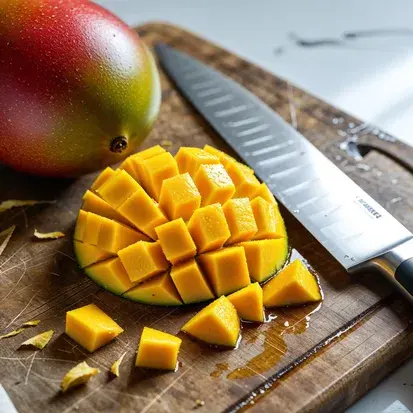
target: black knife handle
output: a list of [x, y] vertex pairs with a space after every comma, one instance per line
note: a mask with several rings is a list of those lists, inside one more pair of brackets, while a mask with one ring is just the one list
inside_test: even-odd
[[395, 272], [395, 277], [396, 281], [402, 285], [404, 289], [408, 291], [412, 296], [413, 294], [413, 258], [410, 258], [401, 263], [397, 268]]

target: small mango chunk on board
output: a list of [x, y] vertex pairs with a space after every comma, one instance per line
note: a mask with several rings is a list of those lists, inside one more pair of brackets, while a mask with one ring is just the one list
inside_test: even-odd
[[236, 245], [243, 247], [244, 249], [247, 261], [248, 269], [250, 276], [254, 281], [263, 282], [272, 276], [283, 266], [287, 259], [288, 255], [288, 243], [286, 238], [281, 238], [279, 239], [271, 239], [250, 241], [241, 243]]
[[140, 241], [138, 242], [118, 251], [118, 255], [122, 263], [125, 268], [130, 280], [133, 282], [143, 282], [151, 277], [164, 271], [170, 266], [166, 258], [159, 242], [151, 243], [153, 242]]
[[264, 299], [264, 305], [267, 307], [279, 307], [295, 305], [299, 305], [322, 301], [322, 294], [317, 279], [299, 259], [297, 259], [288, 265], [277, 274], [274, 278], [264, 285], [263, 289]]
[[144, 327], [140, 340], [135, 365], [140, 367], [173, 371], [177, 369], [177, 359], [182, 340], [176, 336], [148, 327]]
[[118, 324], [98, 307], [94, 304], [91, 304], [66, 312], [66, 334], [83, 347], [90, 352], [93, 352], [106, 344], [112, 340], [117, 336], [124, 331]]
[[219, 296], [228, 294], [238, 290], [250, 284], [250, 279], [246, 257], [244, 248], [239, 246], [235, 246], [233, 247], [229, 247], [218, 250], [205, 253], [199, 256], [198, 259], [216, 295]]
[[240, 320], [236, 309], [226, 296], [222, 296], [203, 309], [190, 319], [181, 329], [183, 331], [201, 341], [214, 345], [234, 348], [237, 344], [240, 334]]
[[61, 389], [63, 393], [72, 388], [79, 386], [88, 382], [91, 378], [99, 373], [99, 369], [90, 367], [86, 362], [81, 362], [70, 370], [64, 377], [61, 383]]
[[[285, 263], [288, 253], [288, 244], [286, 228], [276, 201], [267, 185], [256, 178], [253, 170], [222, 151], [206, 144], [204, 148], [181, 147], [175, 157], [157, 144], [125, 159], [118, 169], [106, 168], [98, 177], [84, 196], [83, 207], [79, 212], [74, 235], [74, 249], [80, 266], [89, 277], [107, 290], [128, 299], [155, 305], [178, 305], [210, 300], [218, 296], [231, 294], [248, 286], [251, 281], [264, 282], [275, 274]], [[254, 287], [243, 292], [255, 291]]]
[[152, 278], [145, 282], [139, 284], [135, 287], [126, 292], [123, 296], [131, 300], [147, 304], [169, 306], [175, 306], [182, 305], [182, 301], [169, 273], [165, 272]]
[[237, 311], [240, 318], [245, 321], [256, 322], [264, 322], [263, 292], [261, 286], [256, 282], [245, 287], [233, 293], [227, 297], [229, 301], [233, 304]]
[[178, 291], [178, 292], [185, 304], [200, 302], [210, 300], [214, 298], [213, 292], [196, 260], [193, 259], [182, 264], [172, 267], [170, 274], [174, 284]]
[[173, 220], [155, 228], [159, 242], [167, 260], [171, 262], [173, 265], [191, 258], [195, 256], [197, 251], [196, 246], [185, 223], [181, 217], [180, 219]]

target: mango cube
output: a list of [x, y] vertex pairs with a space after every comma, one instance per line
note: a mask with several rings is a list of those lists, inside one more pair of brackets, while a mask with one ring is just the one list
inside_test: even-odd
[[235, 158], [234, 158], [222, 151], [218, 149], [206, 144], [203, 149], [207, 152], [218, 157], [222, 165], [226, 166], [229, 162], [234, 161], [235, 161]]
[[218, 157], [203, 150], [204, 149], [189, 147], [181, 147], [178, 152], [175, 158], [176, 160], [181, 174], [188, 172], [193, 178], [200, 165], [205, 164], [219, 164], [220, 162]]
[[253, 283], [242, 289], [233, 293], [227, 297], [229, 301], [233, 304], [242, 320], [254, 322], [264, 322], [263, 292], [261, 286], [257, 283]]
[[177, 163], [173, 157], [169, 152], [166, 152], [142, 161], [142, 182], [144, 187], [151, 197], [158, 201], [163, 181], [168, 178], [172, 177], [179, 174]]
[[267, 201], [260, 197], [257, 197], [252, 200], [250, 204], [253, 211], [254, 217], [258, 230], [254, 236], [250, 239], [257, 240], [264, 239], [281, 238], [285, 235], [282, 230], [277, 233], [277, 218], [275, 209], [273, 204], [271, 204]]
[[250, 202], [248, 198], [235, 198], [228, 201], [223, 205], [223, 209], [231, 234], [230, 238], [226, 242], [227, 245], [244, 241], [251, 239], [255, 235], [258, 230]]
[[95, 263], [106, 259], [112, 256], [111, 254], [98, 248], [99, 247], [74, 240], [74, 251], [79, 264], [81, 268], [84, 268]]
[[101, 197], [111, 206], [114, 208], [118, 208], [128, 198], [140, 187], [138, 183], [124, 170], [118, 169], [112, 177], [96, 190]]
[[214, 298], [214, 295], [205, 278], [200, 268], [195, 259], [192, 260], [177, 266], [172, 267], [171, 272], [171, 277], [181, 297], [185, 304], [194, 303], [209, 300]]
[[253, 198], [260, 197], [264, 199], [269, 203], [277, 205], [277, 202], [272, 193], [268, 187], [265, 183], [261, 183], [256, 192], [254, 193]]
[[101, 225], [100, 226], [97, 246], [101, 249], [116, 255], [119, 250], [128, 246], [141, 240], [145, 241], [149, 241], [148, 237], [138, 231], [134, 230], [129, 227], [115, 221], [100, 216]]
[[102, 217], [93, 213], [89, 212], [88, 211], [86, 219], [86, 225], [84, 230], [83, 241], [85, 243], [93, 245], [98, 245], [99, 234], [103, 219]]
[[301, 261], [297, 259], [291, 263], [282, 270], [271, 280], [263, 286], [264, 300], [264, 305], [268, 307], [279, 307], [293, 305], [298, 305], [322, 301], [322, 295], [318, 283], [315, 277], [306, 267]]
[[163, 182], [160, 194], [159, 203], [160, 207], [164, 210], [167, 216], [171, 219], [183, 218], [185, 221], [189, 220], [195, 210], [200, 207], [201, 201], [201, 195], [194, 183], [191, 177], [187, 172], [167, 179]]
[[91, 186], [91, 190], [94, 191], [100, 187], [112, 177], [115, 173], [115, 172], [111, 167], [107, 167], [100, 173]]
[[167, 272], [153, 277], [147, 281], [139, 284], [135, 287], [123, 294], [123, 296], [129, 299], [146, 304], [172, 306], [182, 305], [182, 301], [169, 273]]
[[136, 362], [136, 367], [142, 367], [174, 371], [177, 366], [177, 360], [178, 354], [182, 340], [179, 338], [170, 334], [147, 327], [144, 327], [141, 337], [137, 353]]
[[90, 304], [83, 307], [66, 312], [66, 334], [91, 353], [106, 344], [124, 331], [118, 324], [99, 308], [94, 304]]
[[211, 164], [209, 165], [200, 165], [195, 175], [195, 183], [202, 196], [202, 206], [218, 203], [223, 204], [235, 194], [235, 187], [231, 179], [222, 164]]
[[280, 212], [278, 204], [273, 204], [273, 208], [275, 212], [276, 224], [276, 231], [277, 235], [286, 238], [288, 237], [284, 220]]
[[234, 348], [237, 344], [240, 334], [240, 320], [236, 310], [232, 303], [224, 296], [222, 296], [204, 308], [188, 321], [180, 330], [183, 331], [196, 338], [209, 344]]
[[177, 263], [193, 257], [196, 255], [196, 246], [183, 219], [181, 218], [168, 222], [155, 228], [159, 242], [166, 257], [174, 266]]
[[231, 179], [235, 185], [236, 189], [234, 196], [239, 198], [243, 197], [247, 197], [252, 199], [255, 194], [260, 186], [259, 180], [251, 173], [249, 168], [242, 164], [236, 161], [234, 161], [227, 164], [226, 169]]
[[115, 294], [120, 295], [133, 287], [134, 283], [131, 282], [127, 273], [119, 258], [116, 257], [97, 263], [86, 268], [85, 271], [86, 275], [99, 285]]
[[288, 243], [286, 238], [281, 238], [279, 239], [272, 239], [252, 241], [245, 242], [238, 244], [238, 245], [243, 247], [245, 251], [250, 277], [256, 281], [260, 282], [264, 281], [276, 273], [284, 264], [288, 255]]
[[118, 212], [128, 219], [131, 222], [140, 230], [156, 241], [157, 237], [154, 228], [168, 221], [162, 210], [160, 208], [158, 204], [144, 191], [142, 187], [138, 187], [140, 188], [131, 196], [118, 208]]
[[82, 208], [84, 211], [91, 212], [104, 217], [115, 220], [129, 226], [135, 226], [115, 209], [111, 206], [105, 201], [97, 195], [91, 191], [87, 190], [83, 197], [83, 203]]
[[190, 233], [198, 249], [198, 253], [202, 253], [216, 249], [221, 248], [231, 235], [221, 204], [214, 204], [196, 210], [187, 225]]
[[151, 277], [164, 271], [170, 266], [166, 259], [159, 242], [152, 242], [140, 241], [138, 242], [118, 251], [118, 255], [127, 272], [129, 277], [132, 282], [141, 282], [146, 280]]
[[79, 212], [78, 217], [76, 223], [74, 234], [74, 239], [78, 241], [83, 241], [85, 231], [87, 223], [87, 212], [81, 209]]
[[235, 246], [205, 253], [199, 256], [198, 259], [207, 276], [210, 283], [214, 291], [217, 296], [225, 295], [233, 292], [250, 284], [250, 279], [245, 252], [243, 247]]

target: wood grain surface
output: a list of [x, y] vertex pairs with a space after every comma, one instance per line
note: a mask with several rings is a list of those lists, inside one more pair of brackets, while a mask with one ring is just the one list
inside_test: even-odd
[[[129, 412], [234, 411], [248, 407], [260, 411], [286, 412], [321, 411], [342, 411], [412, 354], [411, 308], [376, 274], [364, 274], [352, 279], [291, 215], [283, 210], [292, 248], [306, 259], [319, 276], [325, 296], [323, 305], [273, 311], [274, 321], [258, 326], [244, 326], [240, 347], [233, 351], [210, 348], [179, 334], [183, 339], [180, 355], [180, 367], [176, 373], [166, 373], [133, 368], [135, 352], [143, 326], [150, 326], [175, 334], [186, 320], [201, 307], [167, 308], [146, 306], [124, 300], [102, 290], [79, 270], [74, 259], [71, 242], [74, 224], [83, 193], [96, 175], [86, 176], [78, 180], [53, 180], [27, 176], [3, 167], [0, 171], [0, 199], [32, 199], [55, 200], [55, 203], [13, 209], [0, 214], [0, 231], [15, 223], [17, 229], [0, 261], [0, 335], [18, 327], [26, 320], [41, 319], [40, 326], [26, 330], [18, 336], [0, 341], [0, 380], [20, 412]], [[246, 86], [290, 122], [363, 188], [409, 228], [413, 230], [413, 179], [408, 169], [413, 158], [411, 149], [396, 140], [334, 108], [283, 80], [179, 28], [164, 24], [149, 24], [136, 29], [150, 46], [159, 41], [166, 42], [214, 66]], [[174, 154], [181, 145], [202, 146], [207, 143], [227, 149], [162, 74], [163, 100], [160, 116], [153, 131], [142, 147], [172, 142], [170, 149]], [[91, 302], [95, 303], [115, 319], [126, 331], [114, 342], [89, 355], [64, 334], [64, 317], [66, 311]], [[63, 395], [59, 391], [59, 384], [65, 373], [77, 363], [84, 360], [102, 372], [86, 386]], [[33, 335], [54, 328], [55, 334], [49, 346], [42, 351], [19, 349], [19, 344]], [[365, 159], [356, 160], [338, 147], [345, 140], [355, 140], [355, 135], [364, 146]], [[38, 242], [32, 236], [35, 228], [44, 232], [59, 230], [66, 233], [66, 237], [55, 241]], [[120, 378], [113, 379], [107, 374], [111, 364], [126, 350]], [[197, 407], [197, 400], [206, 404]]]

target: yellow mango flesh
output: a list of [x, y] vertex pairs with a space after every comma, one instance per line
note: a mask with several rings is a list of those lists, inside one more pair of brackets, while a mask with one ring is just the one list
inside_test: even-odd
[[87, 222], [87, 217], [88, 213], [84, 210], [80, 210], [78, 216], [76, 223], [74, 234], [74, 240], [79, 241], [83, 241], [85, 231]]
[[243, 247], [245, 252], [250, 277], [254, 280], [260, 282], [264, 281], [276, 273], [284, 264], [288, 255], [288, 243], [286, 238], [282, 238], [276, 239], [259, 240], [241, 243], [236, 245]]
[[222, 164], [210, 164], [208, 165], [200, 165], [197, 172], [195, 174], [195, 184], [202, 196], [202, 205], [204, 206], [216, 203], [223, 204], [232, 197], [235, 192], [235, 187], [230, 177]]
[[221, 204], [214, 204], [196, 210], [188, 223], [188, 229], [197, 247], [199, 254], [212, 250], [221, 248], [231, 235]]
[[66, 312], [66, 334], [91, 353], [111, 341], [123, 331], [123, 330], [118, 324], [99, 308], [94, 303], [86, 306]]
[[185, 304], [195, 303], [197, 302], [206, 301], [214, 298], [214, 295], [203, 274], [198, 264], [195, 259], [193, 259], [177, 266], [172, 267], [171, 272], [171, 277], [178, 291], [178, 292]]
[[238, 198], [247, 197], [252, 199], [255, 194], [259, 189], [260, 183], [256, 177], [243, 165], [236, 161], [234, 161], [227, 164], [226, 169], [230, 177], [234, 183], [236, 188], [235, 195]]
[[229, 247], [218, 250], [205, 253], [199, 256], [198, 260], [206, 275], [216, 295], [219, 296], [231, 293], [240, 289], [246, 286], [250, 283], [250, 277], [245, 252], [243, 247], [235, 246], [237, 247]]
[[158, 241], [155, 243], [143, 241], [138, 242], [118, 251], [118, 255], [129, 277], [132, 282], [141, 282], [146, 280], [153, 276], [166, 270], [170, 266], [162, 250], [161, 246]]
[[227, 297], [229, 301], [233, 304], [237, 311], [239, 316], [242, 320], [254, 322], [264, 322], [263, 292], [261, 286], [257, 283], [253, 283], [244, 288], [233, 293]]
[[131, 282], [127, 273], [119, 258], [116, 257], [99, 262], [86, 268], [85, 271], [86, 275], [93, 280], [99, 285], [115, 294], [120, 295], [132, 288], [135, 284]]
[[183, 219], [181, 218], [171, 221], [155, 228], [156, 233], [163, 252], [168, 260], [174, 265], [180, 262], [190, 259], [196, 255], [196, 246]]
[[177, 366], [177, 360], [178, 354], [182, 340], [177, 337], [167, 333], [147, 327], [144, 327], [139, 344], [135, 365], [141, 367], [174, 371]]
[[169, 273], [166, 272], [156, 276], [145, 282], [140, 284], [123, 294], [123, 297], [136, 301], [147, 304], [169, 306], [173, 306], [182, 305], [182, 301]]
[[253, 197], [260, 197], [264, 199], [269, 203], [277, 205], [277, 202], [274, 197], [267, 185], [265, 183], [261, 183], [257, 190], [254, 194]]
[[199, 312], [180, 329], [199, 340], [203, 341], [210, 344], [234, 348], [237, 344], [240, 333], [240, 320], [236, 310], [232, 303], [224, 296], [222, 296], [210, 304]]
[[292, 305], [298, 305], [321, 301], [322, 297], [318, 283], [315, 277], [300, 260], [296, 259], [282, 270], [271, 280], [263, 286], [264, 302], [265, 307], [280, 307]]
[[279, 238], [285, 237], [285, 232], [278, 226], [277, 228], [277, 219], [276, 210], [273, 204], [271, 204], [262, 198], [261, 197], [257, 197], [250, 202], [253, 211], [254, 217], [258, 230], [255, 234], [251, 239], [256, 240]]
[[178, 152], [175, 158], [176, 160], [181, 174], [188, 172], [193, 178], [200, 165], [215, 164], [221, 163], [218, 157], [201, 149], [197, 148], [187, 147], [181, 147]]
[[88, 212], [86, 219], [86, 224], [82, 240], [85, 243], [98, 246], [98, 244], [100, 229], [104, 220], [101, 216]]
[[235, 160], [234, 158], [222, 151], [218, 149], [206, 144], [203, 149], [207, 152], [218, 157], [221, 163], [224, 167], [230, 162]]
[[111, 254], [98, 248], [99, 247], [74, 240], [74, 251], [79, 264], [82, 269], [99, 261], [102, 261], [112, 256]]
[[195, 210], [199, 208], [201, 203], [201, 195], [189, 173], [185, 173], [164, 180], [161, 189], [159, 201], [160, 207], [165, 211], [167, 216], [172, 220], [182, 218], [186, 221], [189, 220]]
[[228, 245], [248, 240], [254, 236], [258, 230], [250, 202], [248, 198], [238, 198], [230, 200], [223, 205], [223, 209], [230, 231], [231, 235], [226, 244]]
[[101, 172], [92, 184], [90, 189], [92, 190], [90, 191], [96, 191], [96, 189], [100, 187], [107, 181], [115, 174], [115, 172], [111, 167], [107, 167]]

